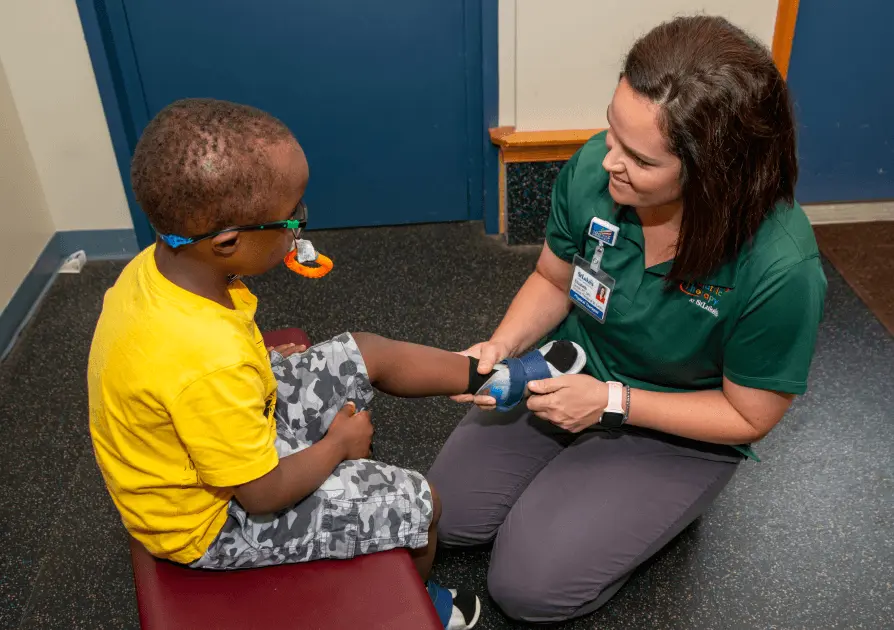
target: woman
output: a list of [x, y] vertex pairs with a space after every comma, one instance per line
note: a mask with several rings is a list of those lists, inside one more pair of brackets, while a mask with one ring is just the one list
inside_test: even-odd
[[[564, 167], [555, 183], [545, 245], [534, 272], [520, 290], [492, 338], [466, 351], [479, 358], [482, 373], [546, 336], [575, 341], [587, 351], [586, 373], [530, 383], [531, 398], [508, 414], [490, 410], [494, 399], [481, 396], [445, 444], [429, 475], [443, 499], [440, 541], [456, 546], [494, 542], [488, 581], [492, 598], [513, 618], [537, 622], [556, 621], [592, 612], [615, 594], [635, 569], [699, 516], [719, 494], [746, 455], [755, 458], [748, 445], [766, 436], [798, 395], [804, 392], [827, 287], [811, 226], [793, 197], [797, 171], [792, 113], [786, 86], [765, 48], [721, 18], [694, 17], [665, 22], [632, 47], [607, 113], [610, 129], [592, 138]], [[606, 310], [592, 309], [586, 290], [608, 286]]]

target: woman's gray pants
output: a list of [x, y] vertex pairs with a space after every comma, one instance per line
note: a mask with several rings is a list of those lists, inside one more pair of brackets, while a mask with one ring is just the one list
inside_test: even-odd
[[572, 435], [529, 413], [523, 403], [508, 413], [472, 410], [454, 430], [427, 476], [442, 499], [439, 542], [452, 547], [470, 546], [494, 541], [487, 586], [494, 601], [512, 618], [533, 622], [553, 622], [586, 614], [600, 607], [620, 589], [635, 569], [701, 515], [729, 481], [742, 458], [730, 447], [711, 445], [630, 427], [618, 432], [592, 430]]

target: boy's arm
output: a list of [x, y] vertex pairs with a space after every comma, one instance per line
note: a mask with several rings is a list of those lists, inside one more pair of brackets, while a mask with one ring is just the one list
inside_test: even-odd
[[[368, 456], [372, 430], [369, 414], [365, 412], [354, 414], [353, 405], [349, 404], [337, 414], [324, 438], [312, 446], [282, 459], [274, 469], [262, 477], [235, 487], [236, 498], [249, 513], [265, 513], [274, 512], [297, 503], [318, 489], [339, 463], [347, 459], [358, 459]], [[405, 397], [420, 397], [461, 394], [468, 390], [470, 379], [470, 361], [468, 357], [447, 351], [388, 339], [368, 333], [356, 333], [354, 338], [363, 357], [371, 383], [379, 389], [389, 394]]]
[[253, 367], [246, 365], [235, 365], [217, 371], [194, 382], [183, 391], [171, 405], [170, 414], [179, 438], [185, 446], [199, 478], [203, 483], [222, 489], [231, 489], [247, 511], [254, 513], [272, 512], [292, 505], [316, 490], [342, 460], [366, 457], [369, 451], [372, 428], [368, 413], [354, 414], [355, 408], [349, 404], [336, 415], [326, 436], [317, 444], [288, 457], [279, 458], [275, 446], [275, 436], [265, 410], [266, 387], [263, 379]]
[[276, 467], [264, 476], [233, 488], [236, 498], [247, 512], [258, 514], [275, 512], [297, 503], [317, 490], [340, 463], [348, 459], [360, 459], [368, 456], [373, 431], [368, 411], [356, 413], [353, 403], [348, 403], [335, 417], [325, 437], [308, 448], [281, 459]]

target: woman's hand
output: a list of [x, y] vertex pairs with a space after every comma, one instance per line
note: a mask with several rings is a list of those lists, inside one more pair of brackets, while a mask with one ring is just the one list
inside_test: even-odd
[[528, 387], [532, 394], [527, 403], [528, 408], [538, 416], [572, 433], [578, 433], [598, 422], [607, 403], [608, 396], [606, 384], [589, 375], [577, 374], [530, 382]]
[[[479, 343], [460, 353], [465, 356], [473, 357], [479, 360], [478, 373], [487, 374], [492, 371], [494, 366], [512, 353], [507, 344], [492, 340]], [[492, 396], [475, 396], [469, 393], [451, 397], [454, 401], [462, 403], [472, 402], [479, 407], [485, 410], [491, 410], [495, 408], [496, 402]]]

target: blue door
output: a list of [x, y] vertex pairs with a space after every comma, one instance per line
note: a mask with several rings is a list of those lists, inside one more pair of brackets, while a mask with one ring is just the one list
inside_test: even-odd
[[[105, 47], [114, 75], [117, 71], [116, 98], [128, 110], [123, 117], [132, 143], [149, 119], [170, 102], [183, 97], [213, 97], [249, 104], [271, 112], [291, 127], [308, 155], [312, 176], [307, 194], [312, 229], [479, 219], [482, 215], [482, 148], [485, 129], [481, 95], [481, 1], [395, 0], [389, 2], [297, 0], [97, 0], [97, 11], [113, 43]], [[478, 30], [469, 30], [470, 19], [479, 19]]]
[[845, 4], [835, 0], [813, 0], [800, 3], [794, 39], [788, 79], [796, 104], [796, 115], [799, 125], [799, 148], [801, 175], [797, 193], [800, 202], [862, 201], [894, 198], [894, 2], [879, 0], [851, 0]]

